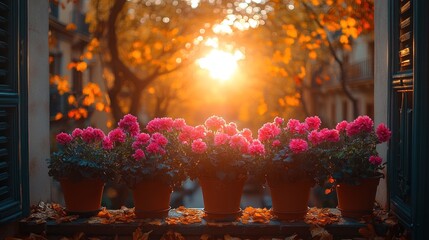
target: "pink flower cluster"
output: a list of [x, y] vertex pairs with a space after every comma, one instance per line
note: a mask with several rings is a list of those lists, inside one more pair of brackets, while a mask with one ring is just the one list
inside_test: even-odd
[[135, 136], [140, 133], [140, 127], [138, 122], [137, 117], [134, 116], [130, 114], [127, 114], [119, 121], [118, 126], [125, 132], [130, 134], [131, 136]]
[[192, 146], [192, 151], [195, 153], [201, 154], [205, 153], [205, 152], [207, 149], [207, 144], [204, 142], [203, 142], [201, 138], [197, 139], [192, 142], [191, 148]]
[[365, 115], [366, 116], [360, 116], [354, 120], [355, 121], [349, 123], [346, 128], [346, 132], [348, 136], [353, 136], [362, 132], [371, 132], [373, 129], [374, 124], [372, 119], [369, 117]]
[[305, 123], [307, 126], [309, 131], [310, 130], [318, 130], [320, 128], [321, 122], [320, 118], [318, 116], [314, 116], [312, 117], [308, 117], [305, 119]]
[[99, 142], [103, 142], [106, 137], [103, 131], [97, 128], [88, 127], [84, 129], [83, 130], [79, 128], [74, 129], [71, 135], [66, 133], [62, 132], [57, 135], [56, 136], [56, 140], [59, 144], [64, 146], [70, 144], [72, 141], [81, 139], [84, 142], [88, 144]]
[[369, 158], [369, 162], [372, 164], [377, 166], [381, 164], [382, 162], [382, 158], [378, 156], [372, 156]]
[[151, 135], [150, 135], [146, 133], [141, 133], [137, 135], [134, 139], [134, 142], [132, 143], [132, 147], [134, 150], [134, 154], [131, 156], [136, 160], [143, 160], [149, 155], [165, 155], [166, 153], [166, 147], [169, 142], [167, 138], [162, 134], [158, 132], [156, 132]]
[[293, 134], [304, 134], [309, 130], [309, 126], [304, 122], [305, 123], [302, 123], [298, 120], [294, 119], [290, 119], [287, 124], [287, 129]]
[[391, 136], [391, 132], [387, 127], [385, 124], [382, 123], [377, 127], [376, 132], [377, 137], [380, 142], [385, 142], [389, 141]]
[[298, 154], [304, 152], [308, 150], [308, 144], [305, 140], [301, 139], [292, 139], [289, 144], [289, 147], [294, 154]]
[[56, 141], [61, 145], [66, 145], [70, 143], [73, 139], [73, 137], [66, 133], [62, 132], [56, 135]]
[[265, 147], [259, 140], [255, 139], [249, 144], [248, 151], [249, 154], [254, 156], [258, 155], [260, 156], [264, 154], [265, 154]]
[[308, 135], [308, 139], [313, 145], [317, 145], [323, 142], [338, 142], [340, 139], [339, 131], [335, 129], [329, 129], [325, 128], [319, 131], [315, 130], [311, 131]]
[[[241, 131], [238, 130], [236, 124], [232, 122], [228, 123], [222, 118], [217, 116], [212, 116], [207, 118], [203, 125], [195, 126], [197, 127], [185, 126], [179, 136], [180, 141], [185, 144], [190, 144], [192, 152], [199, 154], [209, 154], [213, 151], [230, 151], [241, 154], [260, 155], [264, 153], [265, 151], [264, 145], [258, 140], [254, 140], [252, 136], [253, 135], [251, 130], [246, 128]], [[276, 127], [279, 133], [280, 129]]]
[[281, 129], [277, 124], [273, 123], [265, 123], [258, 131], [258, 140], [260, 140], [262, 142], [272, 139], [273, 139], [281, 133]]
[[146, 129], [151, 133], [156, 132], [169, 132], [173, 130], [174, 121], [172, 118], [164, 117], [162, 118], [156, 118], [152, 120], [146, 125]]
[[219, 130], [226, 125], [226, 121], [221, 117], [217, 116], [212, 116], [208, 118], [207, 118], [204, 124], [209, 130], [217, 131]]

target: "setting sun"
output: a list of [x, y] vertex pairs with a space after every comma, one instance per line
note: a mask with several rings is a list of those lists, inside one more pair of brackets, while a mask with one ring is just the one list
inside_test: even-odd
[[237, 61], [244, 58], [244, 56], [241, 52], [237, 50], [234, 54], [220, 50], [214, 49], [205, 57], [198, 60], [198, 63], [201, 68], [208, 70], [211, 77], [220, 81], [225, 81], [231, 78], [231, 77], [235, 72], [238, 66]]

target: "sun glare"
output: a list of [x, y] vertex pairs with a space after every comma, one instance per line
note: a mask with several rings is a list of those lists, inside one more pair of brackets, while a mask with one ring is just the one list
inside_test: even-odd
[[234, 54], [217, 49], [213, 49], [208, 55], [198, 60], [198, 63], [201, 68], [208, 70], [211, 77], [222, 82], [226, 81], [231, 78], [237, 69], [238, 66], [237, 61], [244, 58], [244, 54], [237, 50]]

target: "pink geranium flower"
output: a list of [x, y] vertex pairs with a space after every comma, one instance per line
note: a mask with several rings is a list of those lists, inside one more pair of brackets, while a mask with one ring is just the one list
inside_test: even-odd
[[93, 131], [94, 141], [99, 141], [103, 140], [105, 136], [104, 132], [100, 129], [94, 128]]
[[166, 152], [164, 148], [160, 145], [155, 142], [151, 142], [151, 144], [150, 142], [148, 146], [147, 144], [146, 151], [149, 153], [154, 154], [158, 154], [162, 155], [166, 154]]
[[177, 130], [182, 130], [186, 125], [186, 123], [184, 119], [182, 118], [177, 118], [179, 119], [175, 119], [173, 123], [173, 128]]
[[152, 120], [147, 124], [146, 128], [150, 133], [157, 132], [169, 132], [173, 130], [174, 122], [175, 121], [171, 118], [165, 117], [161, 118], [156, 118]]
[[240, 150], [243, 153], [247, 153], [247, 149], [249, 144], [245, 137], [240, 134], [235, 134], [237, 135], [233, 135], [230, 139], [230, 141], [229, 143], [231, 148]]
[[124, 131], [120, 128], [118, 128], [111, 130], [108, 134], [109, 139], [115, 143], [124, 143], [126, 139], [126, 135]]
[[292, 139], [289, 144], [289, 148], [291, 149], [294, 154], [298, 154], [303, 152], [307, 150], [308, 150], [308, 144], [305, 140], [301, 139]]
[[252, 135], [253, 135], [251, 130], [247, 128], [245, 128], [241, 131], [241, 135], [243, 135], [246, 139], [247, 141], [251, 142], [253, 139]]
[[372, 156], [369, 158], [369, 162], [372, 164], [377, 166], [381, 164], [382, 162], [382, 158], [378, 156]]
[[319, 136], [322, 141], [332, 142], [336, 142], [340, 141], [340, 138], [339, 131], [335, 129], [330, 129], [324, 128], [319, 132]]
[[280, 134], [281, 130], [276, 124], [272, 123], [265, 123], [258, 131], [258, 140], [260, 140], [262, 142], [269, 140], [274, 138]]
[[357, 134], [361, 132], [371, 132], [373, 129], [374, 124], [372, 120], [372, 119], [367, 116], [360, 116], [357, 118], [352, 122], [347, 125], [346, 132], [348, 136], [352, 136]]
[[152, 136], [152, 142], [154, 142], [162, 147], [164, 147], [168, 144], [168, 140], [165, 136], [160, 133], [154, 133]]
[[230, 136], [228, 134], [224, 133], [217, 133], [214, 137], [214, 145], [217, 146], [227, 144], [229, 142]]
[[281, 146], [281, 141], [279, 140], [275, 140], [272, 142], [272, 145], [273, 147], [277, 147]]
[[197, 139], [193, 141], [191, 147], [192, 147], [192, 151], [195, 153], [201, 154], [205, 152], [207, 149], [207, 145], [206, 143], [201, 140], [203, 139]]
[[140, 131], [140, 127], [136, 117], [130, 114], [127, 114], [119, 121], [118, 126], [124, 131], [128, 133], [132, 136], [136, 136]]
[[279, 126], [281, 126], [283, 124], [284, 120], [284, 119], [279, 117], [275, 117], [274, 122], [276, 124]]
[[80, 137], [83, 131], [83, 130], [79, 128], [75, 128], [77, 129], [74, 129], [72, 133], [72, 137], [75, 138]]
[[231, 136], [236, 135], [234, 134], [238, 133], [237, 125], [234, 123], [232, 122], [228, 123], [230, 124], [224, 125], [223, 129], [224, 133], [225, 133]]
[[389, 141], [389, 140], [391, 136], [391, 132], [387, 127], [385, 124], [382, 123], [377, 127], [376, 132], [377, 137], [380, 142], [385, 142]]
[[312, 144], [315, 146], [321, 143], [322, 141], [320, 134], [317, 130], [315, 130], [311, 131], [308, 135], [308, 139], [311, 143]]
[[62, 132], [57, 135], [56, 136], [56, 141], [61, 145], [65, 145], [69, 144], [72, 140], [73, 138], [69, 134]]
[[254, 155], [261, 155], [265, 154], [265, 148], [263, 144], [258, 140], [253, 140], [249, 145], [248, 152], [249, 154]]
[[209, 130], [217, 131], [223, 127], [226, 123], [226, 122], [222, 117], [216, 116], [212, 116], [208, 118], [207, 119], [204, 124]]
[[102, 145], [103, 149], [108, 150], [109, 150], [113, 149], [114, 145], [112, 140], [111, 142], [111, 139], [107, 136], [105, 136], [102, 142]]
[[88, 127], [84, 129], [81, 135], [82, 140], [87, 143], [89, 143], [93, 141], [95, 136], [94, 135], [94, 128], [90, 127]]
[[131, 156], [137, 161], [144, 160], [145, 158], [145, 154], [143, 150], [141, 149], [137, 149], [133, 155]]
[[338, 132], [345, 131], [346, 131], [347, 125], [348, 127], [348, 122], [344, 120], [345, 121], [342, 121], [336, 125], [336, 130], [340, 131]]
[[305, 124], [307, 124], [308, 128], [308, 130], [318, 130], [321, 124], [321, 121], [319, 117], [318, 116], [315, 116], [311, 117], [307, 117], [305, 120]]

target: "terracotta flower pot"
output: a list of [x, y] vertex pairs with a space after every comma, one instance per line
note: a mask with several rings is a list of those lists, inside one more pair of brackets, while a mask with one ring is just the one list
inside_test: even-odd
[[279, 220], [294, 220], [303, 219], [308, 209], [308, 202], [311, 188], [314, 184], [314, 182], [309, 180], [304, 180], [295, 182], [266, 178], [270, 189], [272, 200], [272, 210]]
[[60, 182], [63, 192], [66, 207], [66, 211], [70, 214], [77, 214], [81, 216], [87, 216], [96, 215], [100, 211], [101, 207], [101, 201], [104, 187], [105, 183], [98, 179], [84, 179], [76, 181], [77, 180], [62, 179]]
[[355, 185], [343, 183], [337, 185], [336, 189], [338, 201], [338, 207], [341, 211], [343, 217], [358, 218], [372, 213], [374, 205], [376, 192], [379, 182], [380, 178], [369, 178], [367, 179], [363, 179], [359, 185]]
[[210, 220], [229, 221], [235, 220], [241, 213], [240, 204], [243, 188], [246, 178], [235, 180], [220, 180], [216, 178], [199, 177], [199, 181], [202, 188], [203, 197], [204, 205], [204, 211], [206, 215], [206, 219]]
[[170, 196], [172, 192], [172, 187], [166, 183], [158, 181], [146, 180], [140, 182], [135, 185], [134, 189], [132, 189], [133, 193], [133, 197], [135, 209], [135, 214], [137, 218], [162, 218], [167, 217], [170, 209]]

